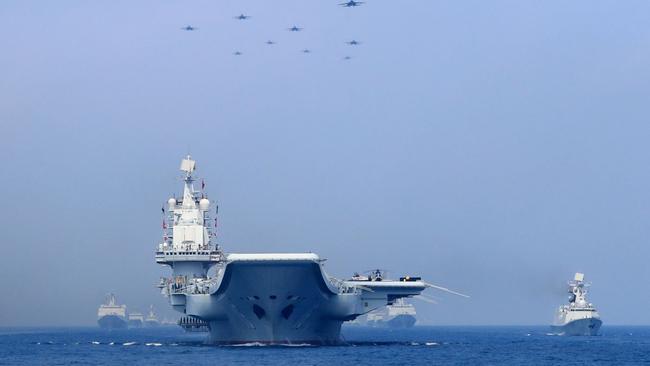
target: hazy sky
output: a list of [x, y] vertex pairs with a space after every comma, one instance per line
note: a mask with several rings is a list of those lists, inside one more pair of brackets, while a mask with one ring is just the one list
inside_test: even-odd
[[[167, 270], [154, 264], [154, 249], [160, 238], [160, 207], [171, 194], [180, 193], [179, 160], [189, 151], [198, 161], [198, 176], [205, 178], [208, 194], [220, 204], [220, 244], [229, 252], [313, 251], [326, 258], [328, 273], [339, 277], [376, 267], [389, 269], [394, 277], [408, 273], [471, 295], [471, 300], [438, 293], [439, 305], [415, 302], [422, 322], [433, 324], [547, 324], [566, 297], [564, 283], [580, 270], [594, 283], [591, 296], [606, 324], [650, 324], [650, 313], [628, 310], [649, 308], [650, 128], [650, 4], [646, 1], [369, 1], [358, 9], [339, 8], [336, 1], [5, 1], [0, 2], [0, 153], [3, 233], [1, 277], [0, 325], [93, 324], [103, 295], [111, 290], [134, 311], [155, 304], [161, 313], [173, 314], [154, 285]], [[253, 17], [243, 22], [232, 18], [241, 12]], [[193, 33], [179, 30], [189, 24], [201, 28]], [[301, 33], [285, 31], [293, 24], [305, 28]], [[355, 48], [344, 43], [353, 38], [363, 43]]]

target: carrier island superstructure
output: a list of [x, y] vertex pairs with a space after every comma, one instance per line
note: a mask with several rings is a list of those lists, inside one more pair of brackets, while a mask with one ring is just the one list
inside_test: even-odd
[[573, 280], [568, 282], [569, 303], [558, 308], [552, 327], [553, 331], [565, 335], [597, 335], [602, 323], [599, 315], [593, 304], [588, 302], [586, 297], [587, 293], [587, 288], [591, 284], [584, 282], [584, 273], [576, 273]]
[[[155, 254], [156, 262], [171, 267], [171, 278], [162, 278], [159, 287], [175, 310], [209, 324], [209, 343], [305, 343], [328, 344], [340, 342], [340, 325], [377, 308], [394, 303], [399, 298], [416, 296], [429, 287], [447, 290], [427, 283], [416, 277], [403, 277], [398, 280], [389, 280], [384, 278], [340, 280], [329, 276], [324, 269], [324, 260], [314, 253], [224, 253], [215, 242], [216, 230], [216, 211], [203, 190], [195, 191], [193, 182], [196, 163], [189, 156], [181, 161], [184, 184], [182, 197], [169, 199], [163, 211], [163, 239]], [[214, 275], [207, 275], [212, 266], [215, 270]]]

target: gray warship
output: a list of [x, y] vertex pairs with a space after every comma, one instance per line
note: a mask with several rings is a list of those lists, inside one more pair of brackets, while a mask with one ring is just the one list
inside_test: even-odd
[[118, 329], [127, 327], [126, 305], [118, 305], [114, 294], [110, 293], [106, 296], [105, 303], [101, 304], [98, 310], [98, 324], [101, 328], [110, 329]]
[[[172, 276], [161, 278], [158, 287], [174, 309], [205, 324], [209, 330], [208, 343], [245, 343], [256, 342], [272, 344], [287, 343], [336, 344], [340, 342], [340, 331], [342, 323], [381, 307], [392, 304], [398, 299], [417, 295], [429, 287], [452, 292], [445, 288], [430, 284], [417, 277], [404, 276], [396, 280], [366, 277], [341, 280], [328, 275], [324, 268], [324, 259], [313, 253], [225, 253], [216, 242], [216, 208], [205, 193], [203, 182], [199, 192], [194, 189], [196, 162], [188, 155], [181, 163], [184, 184], [182, 197], [169, 199], [163, 210], [163, 238], [155, 253], [156, 262], [171, 268]], [[208, 275], [212, 268], [215, 274]]]
[[361, 324], [374, 327], [401, 328], [410, 328], [414, 326], [417, 320], [415, 307], [411, 304], [406, 302], [403, 298], [401, 298], [394, 301], [393, 305], [388, 305], [382, 308], [373, 311], [365, 315], [365, 321], [361, 322]]
[[584, 281], [584, 273], [576, 273], [573, 280], [568, 282], [569, 303], [558, 308], [554, 321], [551, 328], [554, 332], [561, 335], [586, 336], [592, 336], [597, 335], [602, 324], [599, 314], [593, 304], [588, 302], [586, 297], [587, 293], [587, 288], [591, 285]]

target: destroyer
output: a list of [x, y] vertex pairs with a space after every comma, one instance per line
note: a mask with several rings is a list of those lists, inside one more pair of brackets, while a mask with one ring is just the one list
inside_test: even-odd
[[584, 274], [576, 272], [574, 280], [568, 282], [569, 287], [568, 292], [570, 293], [569, 300], [569, 304], [560, 306], [556, 314], [555, 320], [552, 326], [553, 331], [559, 334], [566, 335], [597, 335], [602, 323], [599, 314], [593, 305], [586, 300], [587, 288], [591, 284], [584, 282]]
[[401, 328], [409, 328], [414, 326], [417, 320], [415, 307], [411, 304], [406, 302], [403, 298], [395, 300], [394, 304], [372, 311], [365, 316], [365, 325], [369, 326], [378, 327]]
[[[430, 286], [447, 291], [447, 289], [429, 284], [416, 277], [403, 277], [399, 280], [379, 279], [359, 279], [341, 280], [327, 275], [324, 269], [324, 259], [313, 253], [224, 253], [215, 242], [216, 222], [211, 217], [216, 211], [201, 187], [201, 191], [195, 191], [193, 174], [196, 167], [195, 161], [189, 156], [182, 160], [180, 169], [183, 173], [184, 188], [182, 197], [169, 199], [163, 213], [163, 240], [158, 246], [155, 256], [157, 263], [171, 267], [172, 278], [162, 278], [159, 287], [175, 310], [206, 323], [209, 328], [209, 341], [213, 343], [243, 343], [252, 342], [275, 343], [310, 343], [325, 344], [338, 343], [341, 324], [382, 306], [394, 303], [397, 299], [417, 295]], [[216, 272], [212, 277], [207, 274], [213, 266]]]
[[146, 317], [144, 322], [145, 326], [150, 327], [156, 327], [160, 325], [160, 323], [155, 313], [153, 305], [150, 305], [149, 311], [147, 317]]
[[110, 329], [127, 328], [126, 305], [117, 305], [115, 296], [111, 293], [109, 293], [104, 304], [100, 305], [98, 312], [98, 325], [102, 328]]

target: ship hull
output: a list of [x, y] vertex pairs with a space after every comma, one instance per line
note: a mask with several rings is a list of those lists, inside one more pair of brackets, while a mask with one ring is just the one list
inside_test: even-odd
[[601, 320], [597, 318], [585, 318], [571, 321], [564, 325], [551, 325], [552, 332], [563, 335], [576, 336], [593, 336], [597, 335], [602, 324]]
[[375, 327], [396, 328], [410, 328], [414, 326], [416, 322], [416, 318], [411, 315], [398, 315], [386, 320], [380, 320], [368, 321], [366, 324], [369, 326]]
[[398, 315], [391, 319], [386, 322], [386, 326], [390, 327], [391, 328], [410, 328], [414, 326], [416, 322], [416, 318], [414, 316], [410, 315]]
[[102, 317], [98, 319], [98, 324], [101, 328], [106, 329], [122, 329], [127, 328], [127, 321], [123, 318], [118, 316], [112, 315], [108, 315]]
[[271, 343], [297, 343], [326, 344], [339, 343], [341, 325], [349, 312], [344, 303], [337, 301], [337, 296], [329, 290], [323, 280], [318, 265], [314, 263], [301, 263], [266, 262], [262, 263], [236, 263], [230, 264], [218, 293], [213, 297], [216, 301], [213, 309], [215, 313], [212, 319], [203, 317], [210, 325], [210, 343], [246, 343], [250, 342]]
[[129, 320], [128, 323], [128, 327], [131, 328], [140, 328], [143, 326], [143, 322], [139, 320]]
[[322, 270], [322, 265], [317, 256], [310, 254], [230, 254], [226, 265], [219, 269], [215, 282], [206, 290], [190, 286], [190, 292], [169, 293], [170, 303], [176, 310], [207, 323], [210, 329], [208, 343], [247, 343], [256, 342], [268, 344], [339, 344], [342, 323], [386, 305], [388, 301], [401, 297], [417, 295], [427, 287], [423, 282], [390, 281], [340, 282], [338, 288]]

